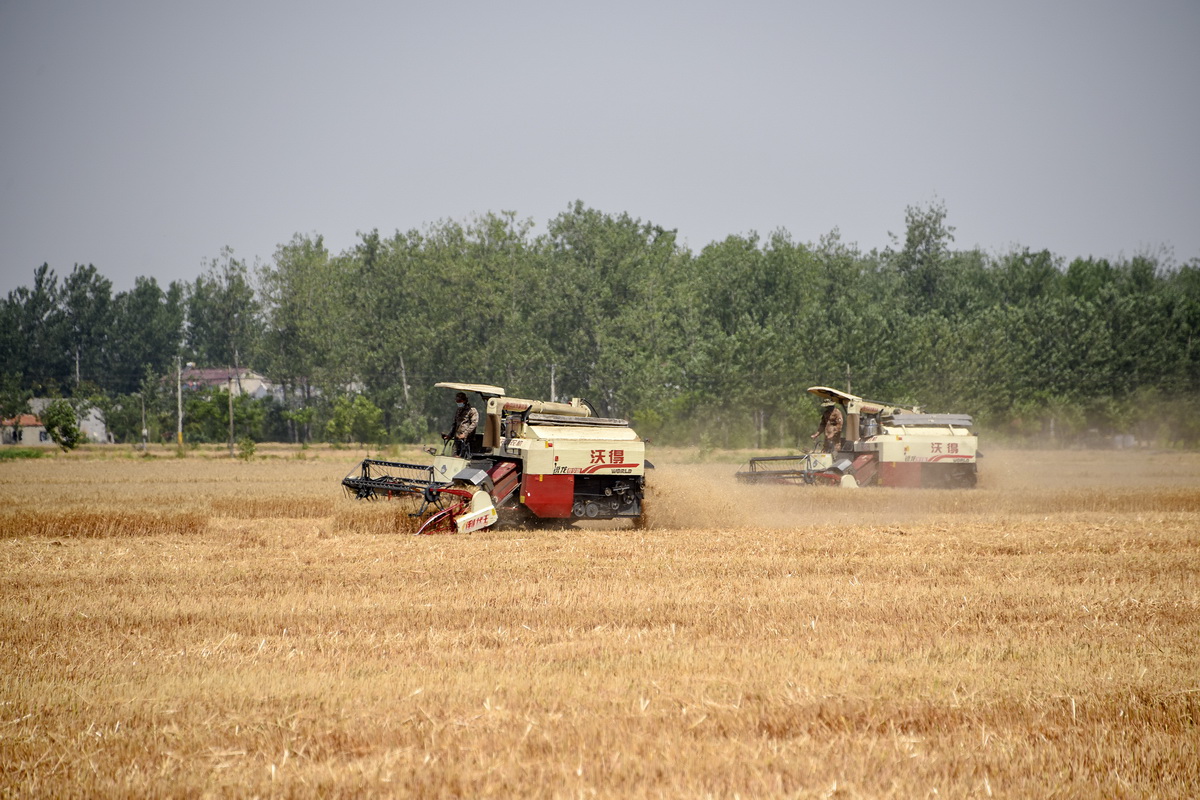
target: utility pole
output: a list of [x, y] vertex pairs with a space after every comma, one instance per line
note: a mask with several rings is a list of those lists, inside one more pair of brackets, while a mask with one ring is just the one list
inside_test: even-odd
[[[184, 444], [183, 431], [182, 387], [182, 379], [181, 374], [182, 368], [181, 361], [181, 357], [177, 355], [177, 440], [178, 446], [182, 449]], [[194, 362], [187, 362], [186, 366], [190, 369], [195, 366]]]
[[233, 403], [233, 377], [231, 373], [228, 377], [229, 403], [229, 454], [232, 459], [234, 456], [234, 426]]
[[182, 398], [181, 357], [177, 354], [177, 444], [179, 448], [183, 448], [182, 409]]

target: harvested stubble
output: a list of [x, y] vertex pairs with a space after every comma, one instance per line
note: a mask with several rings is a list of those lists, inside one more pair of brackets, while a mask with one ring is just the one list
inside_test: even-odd
[[384, 533], [392, 507], [335, 502], [332, 518], [215, 517], [199, 535], [53, 540], [25, 537], [0, 541], [0, 699], [0, 794], [60, 796], [198, 795], [731, 797], [1098, 796], [1194, 797], [1200, 785], [1198, 654], [1200, 643], [1200, 514], [1191, 506], [1149, 511], [1140, 501], [1101, 510], [1045, 485], [1033, 505], [1019, 484], [972, 493], [821, 492], [795, 487], [733, 487], [714, 499], [703, 490], [723, 469], [659, 465], [655, 509], [683, 504], [707, 525], [677, 520], [642, 531], [615, 528], [421, 537]]

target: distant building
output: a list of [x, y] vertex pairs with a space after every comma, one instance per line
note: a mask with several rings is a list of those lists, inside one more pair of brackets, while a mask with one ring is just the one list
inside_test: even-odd
[[209, 388], [230, 389], [234, 397], [244, 394], [254, 399], [261, 399], [266, 396], [276, 394], [275, 388], [263, 375], [248, 369], [235, 370], [228, 368], [200, 368], [192, 367], [183, 369], [181, 376], [183, 389], [196, 390]]
[[[94, 443], [111, 442], [111, 438], [102, 416], [97, 408], [89, 406], [79, 421], [79, 427], [86, 440]], [[48, 405], [59, 398], [34, 398], [29, 401], [31, 409], [35, 415], [40, 416]], [[50, 441], [48, 434], [40, 441]]]
[[0, 426], [2, 426], [2, 443], [6, 445], [20, 444], [27, 445], [41, 444], [49, 442], [50, 438], [40, 419], [35, 414], [22, 414], [18, 417], [0, 420]]

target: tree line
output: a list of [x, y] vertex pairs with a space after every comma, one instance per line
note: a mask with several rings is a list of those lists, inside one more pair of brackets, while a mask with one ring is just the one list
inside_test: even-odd
[[[61, 281], [47, 264], [0, 303], [0, 343], [6, 408], [31, 395], [67, 395], [99, 406], [119, 441], [137, 440], [144, 408], [154, 438], [171, 438], [175, 422], [173, 377], [178, 363], [257, 370], [282, 389], [278, 397], [260, 401], [237, 397], [238, 436], [296, 441], [365, 437], [379, 441], [416, 441], [448, 424], [450, 398], [431, 384], [440, 380], [493, 383], [523, 397], [584, 397], [605, 415], [632, 418], [640, 433], [668, 444], [798, 447], [815, 426], [817, 412], [804, 389], [819, 383], [881, 400], [973, 415], [984, 431], [1070, 442], [1128, 432], [1144, 441], [1196, 445], [1200, 434], [1200, 259], [1179, 266], [1162, 254], [1072, 259], [1018, 247], [1001, 254], [956, 249], [944, 205], [908, 208], [903, 231], [887, 249], [864, 252], [832, 232], [814, 243], [796, 242], [787, 231], [729, 236], [692, 253], [670, 229], [575, 202], [535, 235], [533, 223], [507, 211], [384, 236], [372, 229], [345, 252], [331, 253], [320, 235], [295, 235], [265, 264], [247, 265], [226, 249], [193, 281], [160, 286], [152, 277], [138, 278], [132, 290], [119, 292], [94, 266], [77, 265]], [[228, 396], [216, 389], [187, 396], [188, 440], [223, 441], [228, 434]]]

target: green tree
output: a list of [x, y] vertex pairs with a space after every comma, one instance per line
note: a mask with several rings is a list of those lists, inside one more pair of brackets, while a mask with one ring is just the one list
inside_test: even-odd
[[32, 290], [22, 286], [9, 294], [9, 301], [15, 309], [17, 346], [16, 357], [11, 368], [20, 369], [26, 386], [51, 390], [66, 383], [69, 375], [66, 327], [61, 307], [61, 291], [56, 274], [46, 263], [35, 270]]
[[1070, 263], [1063, 278], [1064, 292], [1084, 300], [1096, 302], [1104, 301], [1112, 297], [1111, 292], [1115, 284], [1115, 273], [1110, 263], [1106, 260], [1088, 259], [1075, 259]]
[[48, 404], [42, 412], [41, 421], [51, 439], [65, 452], [74, 449], [83, 441], [83, 434], [79, 426], [75, 408], [65, 400], [55, 400]]
[[77, 264], [64, 281], [62, 292], [62, 305], [66, 338], [69, 345], [73, 371], [73, 382], [77, 387], [84, 379], [96, 384], [104, 380], [106, 348], [113, 321], [111, 281], [101, 276], [93, 265], [82, 266]]
[[187, 315], [186, 344], [199, 364], [210, 366], [232, 366], [236, 371], [248, 363], [259, 347], [262, 331], [259, 302], [250, 284], [246, 264], [234, 258], [231, 249], [223, 247], [220, 260], [209, 261], [206, 272], [189, 285], [186, 299]]
[[335, 402], [332, 416], [327, 425], [326, 430], [327, 437], [331, 442], [347, 444], [354, 442], [361, 444], [372, 442], [381, 442], [384, 434], [382, 422], [383, 412], [363, 395], [357, 395], [352, 399], [344, 396], [338, 398]]
[[30, 391], [23, 385], [20, 374], [12, 372], [5, 372], [0, 377], [0, 419], [12, 419], [12, 431], [14, 438], [19, 428], [19, 417], [23, 414], [30, 413]]
[[90, 395], [89, 401], [98, 410], [108, 432], [112, 437], [114, 442], [123, 443], [132, 443], [141, 441], [142, 417], [142, 397], [139, 393], [112, 395], [102, 393]]
[[118, 293], [114, 299], [113, 333], [109, 347], [109, 369], [105, 389], [119, 393], [137, 392], [147, 369], [160, 376], [174, 373], [176, 357], [182, 342], [184, 316], [183, 285], [173, 281], [164, 293], [153, 277], [137, 277], [133, 290]]
[[[434, 413], [436, 398], [429, 385], [437, 380], [451, 379], [485, 381], [494, 379], [481, 373], [483, 352], [503, 335], [498, 329], [486, 330], [487, 305], [493, 302], [485, 285], [489, 270], [467, 259], [468, 236], [463, 226], [448, 221], [420, 232], [411, 231], [384, 239], [375, 231], [363, 235], [353, 254], [344, 262], [345, 295], [354, 311], [338, 345], [354, 351], [345, 361], [355, 367], [355, 373], [340, 375], [340, 389], [359, 379], [383, 412], [384, 425], [394, 430], [400, 425]], [[371, 342], [369, 347], [352, 348], [353, 342]]]
[[694, 263], [694, 274], [703, 282], [692, 289], [702, 319], [710, 320], [710, 328], [695, 343], [699, 358], [694, 375], [697, 402], [720, 433], [716, 444], [731, 446], [743, 443], [729, 438], [740, 429], [738, 436], [752, 435], [759, 442], [767, 415], [778, 409], [778, 387], [773, 386], [775, 378], [783, 372], [786, 345], [780, 335], [774, 308], [787, 264], [782, 259], [766, 257], [755, 234], [743, 237], [735, 235], [705, 247]]
[[[375, 333], [360, 322], [369, 313], [351, 293], [356, 277], [353, 256], [331, 258], [321, 237], [297, 236], [277, 250], [272, 264], [259, 272], [266, 326], [262, 349], [267, 376], [283, 387], [284, 410], [324, 406], [320, 398], [338, 395], [363, 370], [363, 361], [379, 351]], [[310, 441], [313, 419], [287, 420], [292, 441]]]
[[[943, 203], [937, 201], [924, 208], [909, 205], [905, 214], [906, 230], [903, 244], [898, 251], [888, 251], [887, 256], [892, 268], [901, 276], [903, 288], [907, 298], [914, 308], [920, 311], [943, 307], [942, 295], [950, 256], [950, 245], [953, 241], [955, 228], [946, 224], [948, 213]], [[892, 235], [893, 244], [899, 245], [898, 236]]]
[[1173, 368], [1168, 379], [1173, 389], [1184, 396], [1200, 396], [1200, 257], [1167, 276], [1163, 290], [1171, 299], [1169, 319], [1167, 323], [1167, 333], [1170, 339]]
[[1001, 257], [999, 264], [993, 271], [996, 284], [995, 301], [1007, 305], [1027, 305], [1037, 303], [1044, 299], [1053, 299], [1062, 294], [1065, 277], [1060, 261], [1047, 251], [1032, 252], [1026, 248], [1013, 251]]
[[672, 380], [674, 357], [685, 345], [673, 311], [672, 285], [681, 272], [675, 232], [622, 214], [609, 216], [578, 201], [548, 224], [544, 306], [549, 315], [550, 361], [559, 366], [557, 384], [566, 396], [575, 395], [591, 399], [603, 414], [623, 416], [657, 398]]
[[[216, 443], [229, 441], [230, 427], [230, 392], [223, 388], [209, 388], [186, 392], [184, 397], [185, 413], [185, 439], [190, 442]], [[242, 392], [232, 397], [234, 437], [248, 436], [256, 439], [261, 438], [262, 428], [266, 413], [266, 401], [255, 400]]]

